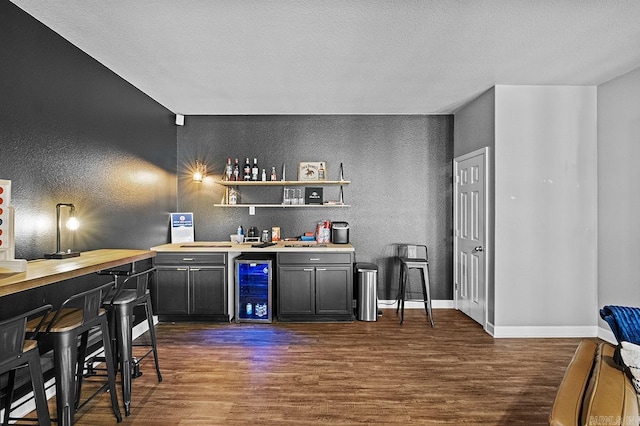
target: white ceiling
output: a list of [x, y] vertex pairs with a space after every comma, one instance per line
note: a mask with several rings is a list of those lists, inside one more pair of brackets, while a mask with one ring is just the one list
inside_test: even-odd
[[14, 3], [173, 112], [187, 115], [198, 114], [433, 114], [450, 113], [494, 85], [596, 85], [640, 67], [640, 0], [205, 0], [11, 0]]

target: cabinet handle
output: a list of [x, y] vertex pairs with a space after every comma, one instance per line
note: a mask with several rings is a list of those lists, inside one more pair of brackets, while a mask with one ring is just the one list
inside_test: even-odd
[[303, 271], [307, 272], [311, 272], [314, 271], [314, 268], [303, 268]]
[[192, 261], [195, 259], [193, 258], [184, 258], [181, 260], [186, 261]]
[[200, 271], [200, 268], [191, 268], [191, 271]]
[[311, 258], [308, 260], [313, 261], [318, 261], [321, 259], [319, 258]]
[[189, 269], [187, 268], [176, 268], [176, 270], [181, 271], [185, 271]]
[[324, 268], [316, 268], [317, 271], [325, 271], [328, 269]]

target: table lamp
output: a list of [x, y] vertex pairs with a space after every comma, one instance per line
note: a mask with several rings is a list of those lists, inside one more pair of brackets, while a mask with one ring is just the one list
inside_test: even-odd
[[71, 203], [58, 203], [56, 206], [57, 233], [56, 234], [56, 252], [51, 254], [45, 254], [45, 259], [63, 259], [80, 256], [80, 252], [69, 249], [65, 251], [61, 251], [61, 236], [62, 222], [60, 212], [61, 207], [69, 207], [70, 209], [69, 218], [66, 223], [67, 229], [74, 231], [79, 228], [79, 223], [75, 215], [75, 206]]

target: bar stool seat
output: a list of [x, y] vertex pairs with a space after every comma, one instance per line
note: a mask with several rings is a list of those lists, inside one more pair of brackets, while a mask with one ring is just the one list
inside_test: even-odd
[[[73, 425], [75, 411], [82, 406], [79, 402], [80, 392], [79, 378], [82, 372], [82, 362], [85, 356], [88, 334], [91, 329], [98, 328], [101, 334], [105, 357], [108, 382], [97, 393], [106, 387], [110, 392], [113, 411], [118, 423], [122, 420], [117, 400], [115, 382], [115, 366], [111, 353], [110, 340], [105, 308], [101, 308], [104, 296], [113, 286], [115, 282], [110, 282], [94, 289], [79, 293], [66, 300], [58, 310], [48, 313], [38, 326], [33, 319], [27, 326], [27, 330], [36, 330], [39, 326], [42, 330], [38, 336], [38, 341], [42, 348], [52, 347], [54, 352], [54, 367], [56, 387], [56, 420], [59, 425]], [[82, 339], [78, 350], [78, 338]]]
[[396, 315], [401, 309], [401, 319], [400, 323], [402, 324], [404, 320], [404, 311], [405, 301], [410, 293], [407, 289], [408, 287], [410, 270], [415, 269], [420, 272], [422, 296], [422, 299], [409, 299], [412, 301], [417, 301], [424, 302], [425, 310], [430, 321], [431, 327], [434, 327], [434, 322], [432, 314], [432, 309], [430, 292], [428, 252], [426, 245], [416, 245], [402, 244], [398, 246], [398, 259], [400, 263], [400, 280], [398, 293]]
[[[103, 305], [111, 314], [109, 318], [112, 330], [116, 329], [113, 338], [118, 342], [112, 345], [114, 352], [114, 359], [119, 359], [117, 363], [120, 367], [123, 403], [126, 416], [130, 416], [132, 379], [142, 374], [139, 369], [139, 364], [148, 354], [153, 354], [158, 381], [162, 383], [162, 377], [159, 366], [151, 300], [148, 285], [155, 268], [151, 268], [144, 271], [135, 273], [129, 273], [117, 270], [111, 271], [102, 271], [101, 273], [116, 276], [116, 288], [108, 294]], [[133, 316], [134, 307], [144, 306], [151, 343], [133, 344], [132, 338]], [[146, 346], [152, 348], [142, 356], [134, 359], [133, 352], [133, 346]], [[118, 280], [123, 276], [124, 280], [118, 284]], [[89, 366], [89, 375], [93, 374]], [[91, 360], [87, 364], [94, 364]]]
[[29, 369], [30, 380], [34, 396], [38, 425], [47, 426], [51, 425], [47, 404], [40, 358], [37, 341], [33, 339], [34, 335], [27, 335], [26, 326], [28, 319], [32, 317], [45, 315], [52, 310], [52, 305], [45, 305], [26, 313], [0, 322], [0, 375], [9, 373], [4, 406], [3, 424], [9, 424], [9, 421], [14, 420], [10, 415], [17, 369], [25, 367]]

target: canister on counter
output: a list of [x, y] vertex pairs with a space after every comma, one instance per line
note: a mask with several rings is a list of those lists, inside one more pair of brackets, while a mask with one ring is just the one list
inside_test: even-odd
[[317, 223], [316, 234], [315, 236], [318, 243], [330, 243], [330, 226], [331, 226], [329, 221], [322, 221]]

